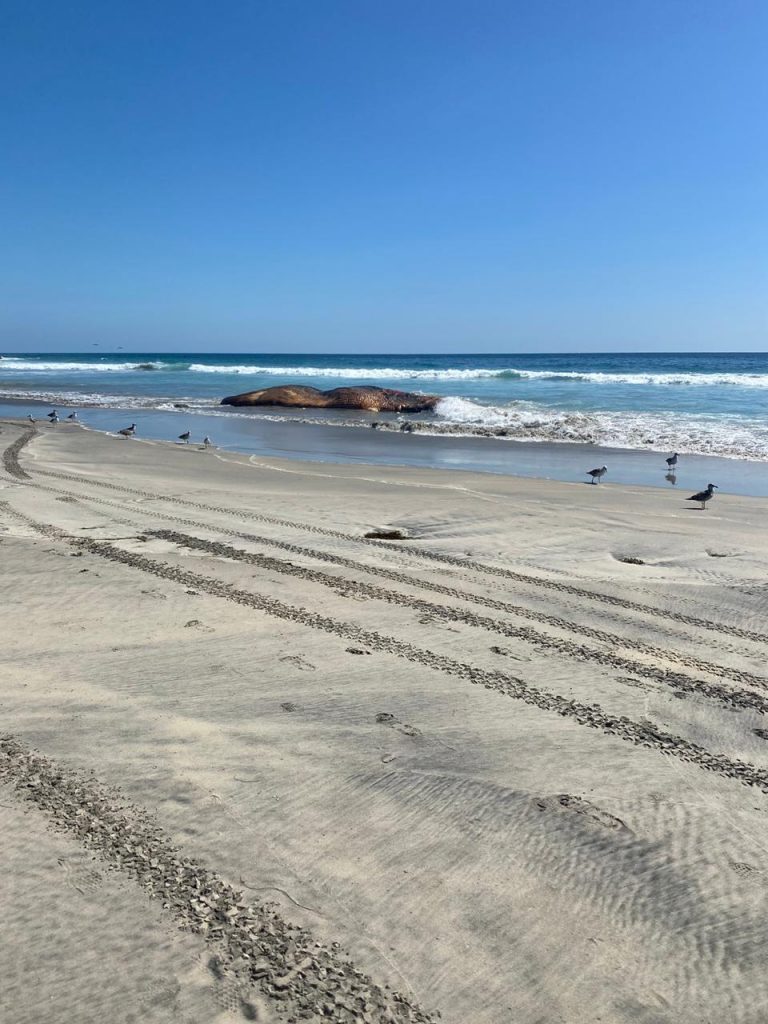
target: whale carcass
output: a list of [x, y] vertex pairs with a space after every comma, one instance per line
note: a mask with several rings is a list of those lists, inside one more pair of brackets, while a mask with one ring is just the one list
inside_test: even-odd
[[281, 385], [223, 398], [221, 404], [235, 406], [280, 406], [302, 408], [328, 408], [369, 410], [375, 412], [419, 412], [433, 409], [440, 397], [371, 386], [341, 387], [324, 391], [309, 386], [291, 385]]

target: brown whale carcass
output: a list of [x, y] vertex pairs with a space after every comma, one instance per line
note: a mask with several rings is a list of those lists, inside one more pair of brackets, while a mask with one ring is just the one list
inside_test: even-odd
[[432, 409], [440, 396], [424, 395], [371, 386], [343, 387], [322, 391], [312, 387], [295, 385], [281, 385], [224, 398], [220, 404], [238, 406], [283, 406], [303, 408], [330, 408], [359, 409], [377, 412], [418, 412]]

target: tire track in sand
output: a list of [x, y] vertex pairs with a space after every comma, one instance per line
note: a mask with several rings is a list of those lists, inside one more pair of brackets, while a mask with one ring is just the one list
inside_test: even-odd
[[[559, 617], [409, 576], [383, 567], [363, 565], [342, 556], [262, 536], [216, 527], [216, 532], [254, 542], [261, 543], [358, 571], [363, 570], [390, 580], [488, 607], [572, 632], [612, 646], [623, 647], [658, 659], [671, 661], [741, 683], [747, 683], [765, 689], [768, 683], [765, 678], [741, 670], [731, 669], [591, 627], [579, 625]], [[505, 624], [488, 618], [408, 598], [396, 592], [360, 583], [354, 585], [358, 594], [367, 589], [370, 597], [413, 607], [437, 616], [491, 630], [505, 636], [518, 638], [537, 647], [554, 648], [564, 655], [583, 661], [592, 660], [649, 678], [682, 691], [704, 695], [728, 705], [768, 713], [768, 701], [748, 691], [734, 691], [676, 672], [671, 672], [587, 647], [583, 644]], [[213, 552], [229, 558], [248, 560], [261, 566], [310, 578], [311, 569], [301, 572], [290, 563], [279, 560], [265, 561], [268, 556], [256, 556], [231, 547], [226, 551]], [[202, 529], [213, 529], [210, 525], [156, 510], [146, 511], [142, 509], [135, 512], [149, 518], [155, 516]], [[37, 488], [126, 511], [125, 507], [107, 499], [90, 496], [84, 499], [79, 495], [32, 483]], [[208, 542], [187, 536], [167, 534], [167, 540], [212, 551]], [[349, 581], [319, 573], [314, 580], [338, 589], [351, 586]], [[19, 451], [38, 431], [29, 431], [26, 436], [14, 443]]]
[[[150, 535], [231, 559], [239, 560], [320, 583], [351, 596], [365, 596], [405, 606], [452, 621], [459, 621], [532, 644], [536, 649], [557, 650], [559, 654], [584, 662], [592, 661], [651, 679], [676, 690], [706, 696], [728, 706], [768, 713], [768, 700], [748, 691], [725, 689], [709, 682], [597, 650], [569, 640], [408, 597], [397, 592], [295, 566], [286, 560], [275, 559], [171, 531], [153, 530]], [[765, 689], [768, 685], [765, 678], [669, 651], [590, 627], [578, 625], [562, 618], [409, 576], [387, 568], [363, 565], [345, 557], [275, 539], [217, 527], [156, 510], [129, 510], [146, 518], [159, 518], [271, 546], [355, 570], [363, 570], [393, 581], [506, 612], [592, 638], [614, 647], [622, 647], [660, 659], [672, 661], [740, 682], [746, 682]], [[94, 496], [85, 497], [36, 483], [31, 486], [45, 491], [66, 496], [85, 504], [90, 503], [126, 511], [124, 505]], [[123, 517], [112, 517], [133, 529], [137, 524]]]
[[7, 502], [0, 502], [2, 509], [41, 535], [99, 557], [272, 616], [365, 645], [372, 649], [399, 657], [496, 692], [638, 746], [642, 746], [693, 764], [702, 769], [756, 788], [768, 795], [768, 770], [708, 750], [683, 738], [656, 728], [653, 724], [607, 713], [597, 704], [588, 705], [530, 685], [521, 678], [493, 670], [486, 670], [410, 644], [395, 637], [368, 630], [349, 622], [336, 619], [251, 592], [241, 590], [222, 581], [117, 548], [111, 543], [74, 537], [50, 524], [41, 523], [9, 506]]
[[163, 906], [183, 929], [202, 935], [217, 954], [216, 969], [224, 976], [256, 987], [292, 1018], [322, 1017], [349, 1024], [365, 1021], [375, 1024], [433, 1024], [435, 1018], [398, 993], [376, 984], [338, 951], [321, 945], [308, 930], [290, 924], [267, 905], [247, 902], [241, 893], [214, 872], [184, 856], [145, 810], [130, 804], [119, 792], [96, 781], [92, 775], [56, 763], [23, 745], [9, 734], [0, 737], [0, 781], [12, 786], [18, 799], [37, 806], [56, 828], [72, 835], [111, 866], [130, 877]]
[[[671, 672], [525, 626], [518, 626], [464, 610], [430, 602], [392, 590], [330, 574], [266, 555], [246, 551], [218, 542], [207, 540], [171, 530], [150, 530], [145, 536], [166, 540], [177, 545], [316, 583], [330, 588], [346, 597], [365, 597], [405, 607], [449, 621], [462, 623], [507, 637], [521, 640], [540, 651], [555, 651], [559, 654], [585, 663], [595, 662], [610, 668], [619, 668], [689, 693], [703, 695], [730, 707], [749, 709], [768, 715], [768, 699], [750, 691], [725, 688], [678, 672]], [[621, 642], [612, 636], [611, 642]]]
[[[339, 556], [261, 536], [256, 536], [219, 527], [217, 531], [226, 535], [279, 547], [286, 550], [357, 569], [440, 593], [576, 632], [606, 643], [618, 645], [728, 679], [765, 688], [768, 682], [764, 677], [742, 670], [728, 668], [666, 648], [662, 649], [591, 627], [579, 625], [542, 612], [424, 581], [409, 578], [386, 568], [358, 564]], [[233, 510], [126, 487], [75, 475], [38, 470], [42, 476], [75, 481], [147, 498], [230, 515], [327, 535], [353, 542], [370, 544], [391, 551], [392, 547], [387, 543], [328, 529], [265, 516], [259, 513]], [[599, 600], [608, 599], [617, 606], [630, 610], [644, 609], [661, 618], [702, 624], [708, 621], [660, 611], [647, 606], [540, 578], [500, 569], [497, 571], [542, 586]], [[492, 567], [411, 546], [399, 550], [421, 557], [452, 561], [456, 565], [496, 572]], [[710, 622], [708, 628], [716, 628], [730, 635], [737, 635], [762, 642], [767, 636]], [[154, 510], [152, 514], [190, 526], [211, 529], [206, 524]], [[113, 503], [90, 495], [86, 500], [108, 505]], [[63, 492], [82, 500], [81, 495]], [[115, 507], [124, 510], [124, 506], [115, 503]], [[32, 484], [45, 489], [44, 485]]]
[[25, 428], [19, 437], [11, 445], [4, 449], [2, 457], [3, 467], [8, 474], [16, 479], [25, 480], [31, 479], [28, 473], [22, 469], [18, 460], [19, 454], [28, 443], [39, 433], [36, 429]]
[[[126, 511], [147, 518], [157, 518], [278, 549], [359, 572], [363, 572], [417, 589], [439, 594], [570, 632], [579, 637], [587, 637], [615, 648], [624, 648], [664, 662], [669, 662], [740, 684], [752, 685], [761, 689], [768, 689], [768, 678], [741, 669], [731, 668], [665, 647], [660, 647], [584, 624], [575, 623], [559, 616], [414, 577], [390, 568], [361, 563], [341, 555], [284, 541], [275, 538], [230, 529], [154, 509], [127, 509], [124, 504], [91, 495], [84, 497], [76, 493], [35, 483], [30, 486], [76, 500], [82, 504], [95, 504], [119, 510], [122, 516], [113, 516], [114, 520], [136, 528], [136, 524], [125, 518]], [[610, 663], [627, 671], [637, 671], [661, 682], [675, 685], [686, 677], [678, 673], [675, 677], [664, 670], [634, 668], [638, 663], [615, 659]], [[685, 688], [684, 681], [679, 688]]]
[[[768, 643], [768, 634], [733, 625], [728, 625], [670, 609], [660, 610], [654, 606], [568, 584], [560, 580], [552, 580], [427, 549], [408, 542], [407, 546], [399, 547], [398, 551], [414, 557], [450, 565], [532, 586], [557, 592], [635, 612], [666, 622], [671, 621], [731, 637], [736, 637], [761, 643]], [[296, 531], [328, 536], [348, 542], [392, 550], [392, 545], [387, 542], [312, 524], [301, 523], [248, 510], [217, 506], [168, 495], [158, 494], [77, 475], [36, 469], [38, 475], [112, 490], [146, 499], [165, 502], [191, 508], [288, 528]]]

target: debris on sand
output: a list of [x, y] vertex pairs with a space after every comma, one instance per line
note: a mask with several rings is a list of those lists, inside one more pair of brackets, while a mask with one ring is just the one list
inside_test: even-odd
[[401, 529], [392, 528], [375, 528], [364, 535], [366, 539], [399, 540], [405, 540], [409, 538], [407, 532]]

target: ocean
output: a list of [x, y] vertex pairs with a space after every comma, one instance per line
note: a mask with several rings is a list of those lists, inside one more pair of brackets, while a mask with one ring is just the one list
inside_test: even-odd
[[[466, 467], [468, 447], [456, 448], [461, 438], [481, 438], [508, 453], [510, 441], [593, 447], [768, 463], [768, 353], [740, 353], [433, 355], [202, 354], [118, 353], [4, 354], [0, 362], [0, 402], [6, 415], [16, 411], [41, 413], [40, 403], [78, 408], [84, 424], [111, 431], [135, 419], [146, 437], [171, 436], [177, 426], [214, 437], [223, 447], [269, 454], [296, 454], [296, 444], [285, 442], [289, 426], [304, 425], [299, 453], [311, 458], [372, 459], [403, 461], [390, 442], [361, 441], [360, 429], [376, 421], [394, 431], [410, 420], [419, 434], [448, 435], [454, 447], [434, 450], [465, 453], [441, 463]], [[364, 412], [230, 408], [218, 404], [227, 395], [288, 382], [330, 388], [343, 385], [370, 384], [440, 395], [435, 412], [398, 417]], [[491, 450], [474, 446], [468, 463], [486, 460], [495, 472]], [[309, 426], [318, 427], [311, 442], [306, 441]]]
[[[285, 382], [308, 384], [323, 388], [366, 383], [443, 395], [434, 415], [416, 417], [433, 425], [471, 434], [486, 428], [503, 428], [511, 438], [598, 444], [611, 447], [668, 450], [739, 458], [768, 459], [768, 354], [637, 354], [402, 356], [159, 354], [73, 354], [4, 356], [0, 362], [0, 396], [87, 407], [173, 410], [175, 402], [189, 405], [189, 414], [243, 415], [217, 405], [223, 396]], [[334, 418], [343, 423], [350, 418], [340, 411]]]

